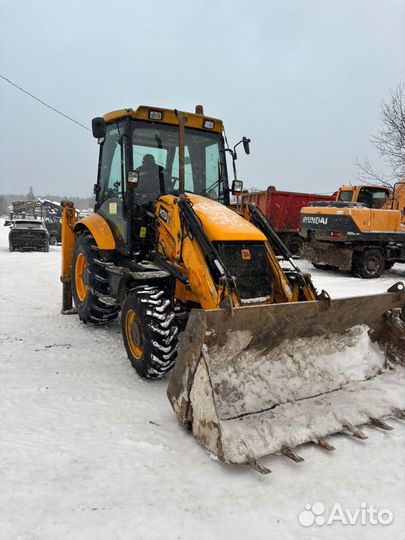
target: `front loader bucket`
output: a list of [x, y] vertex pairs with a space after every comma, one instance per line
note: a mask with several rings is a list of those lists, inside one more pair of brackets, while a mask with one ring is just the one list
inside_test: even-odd
[[197, 440], [222, 461], [233, 463], [249, 463], [265, 472], [258, 459], [263, 456], [278, 452], [299, 459], [292, 450], [298, 445], [313, 441], [326, 449], [334, 449], [323, 437], [340, 432], [349, 432], [361, 438], [363, 434], [355, 426], [371, 422], [383, 428], [382, 417], [393, 415], [402, 416], [405, 408], [405, 333], [404, 329], [405, 295], [403, 283], [399, 283], [383, 294], [343, 299], [243, 307], [227, 310], [192, 310], [187, 326], [180, 339], [179, 353], [168, 387], [168, 397], [181, 423], [192, 431]]

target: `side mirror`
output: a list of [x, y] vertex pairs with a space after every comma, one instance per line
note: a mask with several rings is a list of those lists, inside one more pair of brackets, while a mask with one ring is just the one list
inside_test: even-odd
[[127, 185], [128, 189], [134, 189], [138, 186], [139, 182], [139, 171], [131, 170], [129, 172], [128, 170], [127, 181]]
[[233, 180], [231, 189], [232, 195], [237, 196], [241, 195], [241, 194], [243, 190], [243, 181], [237, 180]]
[[94, 137], [98, 139], [101, 139], [105, 137], [106, 131], [106, 124], [104, 118], [101, 117], [97, 117], [92, 119], [92, 132]]
[[250, 144], [251, 140], [249, 138], [245, 137], [244, 136], [242, 140], [244, 148], [246, 154], [249, 155], [250, 153]]

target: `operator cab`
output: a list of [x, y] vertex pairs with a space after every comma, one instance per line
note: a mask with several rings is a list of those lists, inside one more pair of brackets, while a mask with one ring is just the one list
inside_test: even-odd
[[[139, 178], [135, 196], [137, 202], [142, 203], [150, 201], [154, 202], [159, 196], [179, 192], [179, 138], [178, 123], [175, 119], [174, 111], [149, 111], [148, 120], [141, 119], [143, 106], [136, 111], [119, 111], [109, 114], [104, 118], [98, 118], [93, 120], [93, 134], [98, 138], [101, 145], [98, 181], [96, 187], [98, 205], [109, 198], [124, 197], [127, 189], [127, 177], [129, 171], [137, 171]], [[200, 121], [201, 125], [196, 129], [195, 115], [190, 115], [185, 130], [185, 191], [203, 195], [222, 203], [227, 203], [229, 196], [224, 143], [222, 132], [222, 122], [213, 120], [208, 121], [202, 117]]]
[[[138, 219], [140, 225], [142, 215], [145, 222], [145, 213], [152, 209], [154, 204], [161, 196], [170, 194], [179, 195], [180, 182], [179, 173], [179, 122], [175, 111], [164, 109], [153, 109], [142, 106], [136, 110], [128, 109], [114, 112], [93, 120], [93, 135], [98, 139], [100, 146], [98, 177], [95, 185], [96, 209], [110, 224], [118, 244], [127, 245], [131, 235], [129, 222]], [[205, 117], [200, 108], [196, 114], [186, 113], [184, 141], [184, 172], [185, 192], [198, 194], [212, 199], [225, 205], [229, 205], [229, 192], [222, 121]], [[139, 227], [138, 240], [147, 240], [144, 227]]]
[[390, 191], [389, 188], [378, 186], [345, 186], [339, 189], [338, 201], [343, 202], [357, 202], [369, 208], [377, 209], [383, 207], [385, 203], [390, 195]]

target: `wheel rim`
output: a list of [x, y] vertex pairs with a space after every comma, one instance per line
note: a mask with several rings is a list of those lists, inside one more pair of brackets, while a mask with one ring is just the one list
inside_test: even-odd
[[366, 267], [369, 273], [375, 273], [378, 269], [379, 266], [377, 258], [373, 257], [369, 259], [368, 260], [366, 263]]
[[143, 353], [143, 344], [142, 333], [139, 319], [135, 311], [129, 310], [126, 317], [126, 334], [129, 346], [132, 354], [137, 361], [142, 357]]
[[86, 282], [87, 274], [87, 266], [88, 266], [86, 258], [84, 254], [80, 252], [76, 260], [75, 269], [75, 283], [77, 295], [80, 301], [83, 302], [87, 296], [88, 290], [88, 286]]

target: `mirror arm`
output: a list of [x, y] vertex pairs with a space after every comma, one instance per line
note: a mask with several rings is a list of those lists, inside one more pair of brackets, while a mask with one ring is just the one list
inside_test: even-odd
[[233, 170], [234, 180], [237, 180], [237, 178], [236, 166], [235, 162], [237, 158], [237, 155], [235, 151], [228, 147], [228, 148], [225, 149], [225, 151], [230, 153], [232, 158], [232, 164]]

